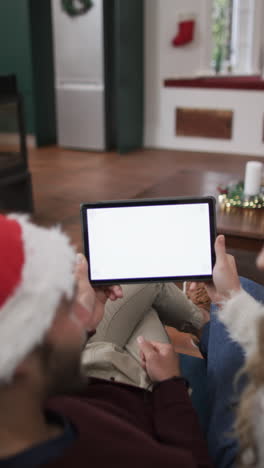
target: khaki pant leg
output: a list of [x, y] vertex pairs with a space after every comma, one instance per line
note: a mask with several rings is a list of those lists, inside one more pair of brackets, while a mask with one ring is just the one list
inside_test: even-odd
[[98, 327], [95, 335], [90, 342], [101, 341], [105, 341], [114, 343], [121, 347], [125, 347], [134, 331], [139, 324], [148, 313], [153, 309], [155, 309], [161, 322], [179, 329], [182, 329], [186, 323], [191, 323], [194, 328], [200, 328], [203, 320], [203, 315], [197, 306], [187, 299], [185, 295], [177, 286], [172, 283], [149, 283], [143, 284], [123, 285], [123, 298], [113, 302], [108, 300], [106, 304], [104, 317]]
[[154, 302], [160, 293], [161, 287], [159, 283], [150, 283], [146, 284], [122, 285], [123, 291], [123, 298], [115, 301], [108, 300], [106, 304], [104, 316], [96, 331], [96, 334], [91, 338], [90, 342], [102, 341], [114, 343], [120, 347], [124, 348], [137, 326], [150, 311]]

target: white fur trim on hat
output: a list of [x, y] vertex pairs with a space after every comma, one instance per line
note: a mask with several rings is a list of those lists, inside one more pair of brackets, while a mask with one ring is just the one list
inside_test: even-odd
[[17, 366], [29, 352], [33, 350], [35, 346], [41, 343], [55, 316], [56, 310], [64, 294], [69, 299], [73, 296], [74, 282], [74, 272], [75, 252], [66, 235], [62, 233], [58, 227], [48, 229], [34, 225], [30, 222], [26, 216], [18, 215], [10, 215], [9, 217], [16, 220], [20, 224], [22, 231], [22, 240], [24, 244], [24, 251], [25, 261], [22, 272], [22, 279], [13, 294], [0, 309], [0, 382], [6, 382], [10, 381]]

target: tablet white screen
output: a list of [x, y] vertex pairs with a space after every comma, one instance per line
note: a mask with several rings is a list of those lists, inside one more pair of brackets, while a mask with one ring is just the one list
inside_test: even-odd
[[212, 272], [209, 207], [206, 203], [147, 206], [92, 208], [87, 208], [87, 215], [91, 280], [99, 280], [170, 277], [210, 275]]

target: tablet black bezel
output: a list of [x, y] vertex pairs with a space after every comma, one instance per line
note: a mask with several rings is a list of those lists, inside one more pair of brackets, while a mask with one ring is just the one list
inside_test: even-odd
[[182, 276], [165, 277], [131, 278], [97, 280], [92, 280], [89, 261], [90, 260], [88, 227], [87, 216], [87, 208], [103, 208], [145, 206], [179, 204], [199, 204], [204, 203], [209, 206], [210, 235], [211, 249], [211, 256], [212, 270], [215, 263], [215, 255], [214, 246], [216, 235], [216, 212], [215, 208], [216, 202], [215, 198], [211, 196], [207, 196], [205, 197], [180, 197], [168, 198], [146, 199], [115, 200], [85, 203], [81, 204], [81, 219], [83, 239], [84, 253], [88, 262], [88, 274], [90, 282], [94, 287], [117, 284], [142, 283], [150, 282], [189, 281], [208, 281], [212, 279], [212, 275]]

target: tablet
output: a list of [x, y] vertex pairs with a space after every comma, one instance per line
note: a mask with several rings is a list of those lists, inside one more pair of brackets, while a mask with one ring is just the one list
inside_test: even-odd
[[84, 249], [85, 255], [88, 261], [89, 279], [94, 286], [122, 283], [132, 283], [160, 281], [178, 281], [193, 280], [204, 281], [212, 279], [212, 270], [215, 262], [214, 245], [216, 235], [215, 214], [215, 199], [212, 197], [178, 198], [160, 199], [139, 199], [85, 203], [81, 205], [81, 213]]

